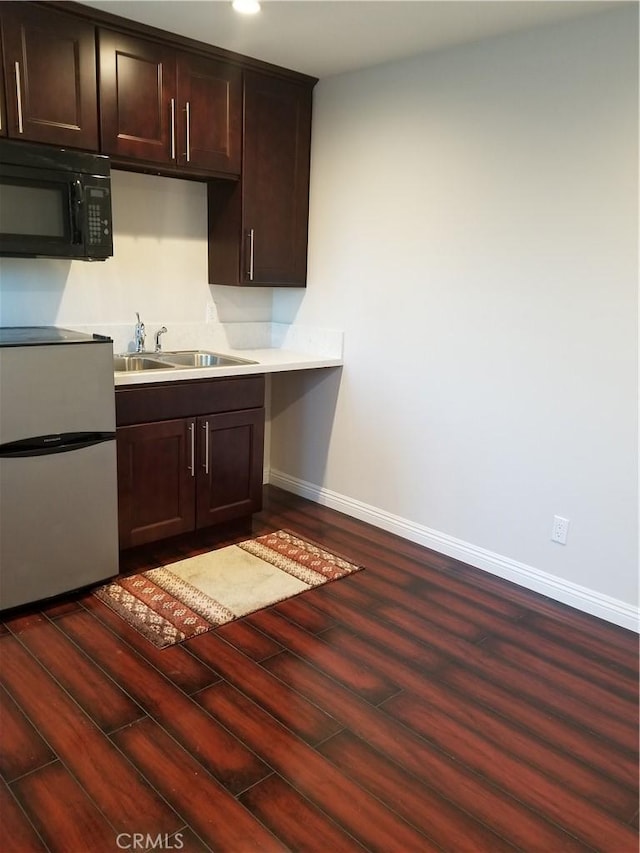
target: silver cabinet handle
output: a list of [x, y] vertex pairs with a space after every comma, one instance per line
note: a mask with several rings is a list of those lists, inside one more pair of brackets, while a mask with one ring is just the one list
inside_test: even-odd
[[195, 425], [193, 422], [189, 424], [188, 430], [190, 435], [190, 454], [191, 460], [188, 469], [190, 472], [192, 477], [195, 477]]
[[190, 103], [188, 100], [185, 105], [186, 129], [186, 162], [189, 163], [190, 161]]
[[24, 134], [23, 123], [22, 96], [21, 93], [21, 78], [20, 65], [18, 61], [15, 61], [16, 90], [17, 104], [18, 132]]
[[250, 281], [253, 281], [254, 275], [254, 230], [253, 228], [249, 230], [249, 264], [248, 277]]
[[176, 145], [175, 122], [175, 98], [170, 98], [170, 125], [171, 123], [170, 132], [170, 158], [174, 161], [176, 158]]
[[205, 455], [203, 467], [206, 475], [209, 473], [209, 427], [208, 422], [205, 422], [202, 427], [204, 431], [205, 437]]

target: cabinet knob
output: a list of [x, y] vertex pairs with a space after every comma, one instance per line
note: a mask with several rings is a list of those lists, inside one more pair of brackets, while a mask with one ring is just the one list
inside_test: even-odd
[[208, 422], [204, 422], [202, 429], [204, 430], [205, 440], [205, 451], [203, 469], [204, 467], [205, 474], [209, 475], [209, 427]]
[[176, 144], [175, 121], [175, 99], [171, 97], [170, 102], [170, 158], [174, 161], [176, 158]]
[[249, 239], [249, 264], [248, 275], [249, 281], [253, 281], [254, 277], [254, 230], [255, 229], [251, 228], [248, 233]]
[[195, 477], [195, 425], [192, 421], [189, 425], [188, 429], [190, 436], [190, 464], [188, 467], [192, 477]]
[[23, 122], [22, 96], [21, 89], [21, 80], [20, 63], [15, 61], [16, 94], [17, 102], [18, 133], [22, 134], [24, 133]]
[[185, 104], [185, 129], [186, 149], [185, 154], [187, 164], [190, 162], [190, 103], [188, 100]]

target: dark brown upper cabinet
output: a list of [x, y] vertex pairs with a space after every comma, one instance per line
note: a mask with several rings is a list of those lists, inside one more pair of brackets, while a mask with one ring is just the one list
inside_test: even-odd
[[134, 162], [143, 161], [187, 173], [191, 170], [196, 174], [216, 173], [238, 175], [240, 171], [241, 103], [241, 70], [221, 61], [177, 51], [160, 43], [132, 37], [109, 30], [99, 30], [99, 49], [101, 124], [101, 151], [117, 159]]
[[180, 161], [190, 167], [239, 175], [241, 167], [242, 81], [241, 70], [218, 61], [187, 54], [179, 54], [177, 67], [179, 104], [181, 112], [178, 122], [178, 148]]
[[312, 90], [310, 86], [254, 72], [244, 72], [244, 120], [242, 177], [239, 186], [230, 186], [220, 182], [212, 182], [209, 187], [209, 279], [211, 284], [230, 284], [252, 286], [306, 286], [306, 276]]
[[56, 11], [26, 3], [2, 2], [0, 6], [6, 99], [6, 126], [3, 120], [3, 133], [12, 138], [96, 151], [98, 147], [98, 124], [95, 46], [95, 27], [90, 23]]

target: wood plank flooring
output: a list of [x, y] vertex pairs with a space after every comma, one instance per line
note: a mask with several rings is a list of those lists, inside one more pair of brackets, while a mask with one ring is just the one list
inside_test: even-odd
[[253, 518], [251, 528], [180, 539], [123, 554], [122, 571], [137, 571], [283, 526], [367, 569], [160, 652], [88, 592], [6, 614], [0, 629], [0, 849], [2, 853], [40, 851], [75, 853], [127, 850], [380, 852], [447, 851], [591, 851], [633, 853], [638, 849], [638, 636], [273, 487], [265, 487], [265, 509]]

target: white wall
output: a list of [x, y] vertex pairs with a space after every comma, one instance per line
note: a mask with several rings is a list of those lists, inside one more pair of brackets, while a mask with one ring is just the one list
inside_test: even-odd
[[[626, 9], [320, 81], [315, 91], [308, 288], [306, 294], [277, 292], [274, 319], [337, 327], [345, 330], [345, 365], [342, 376], [299, 376], [274, 379], [271, 462], [275, 481], [618, 622], [630, 625], [638, 598], [638, 241], [638, 126], [637, 7]], [[566, 546], [549, 541], [554, 514], [571, 519]]]

